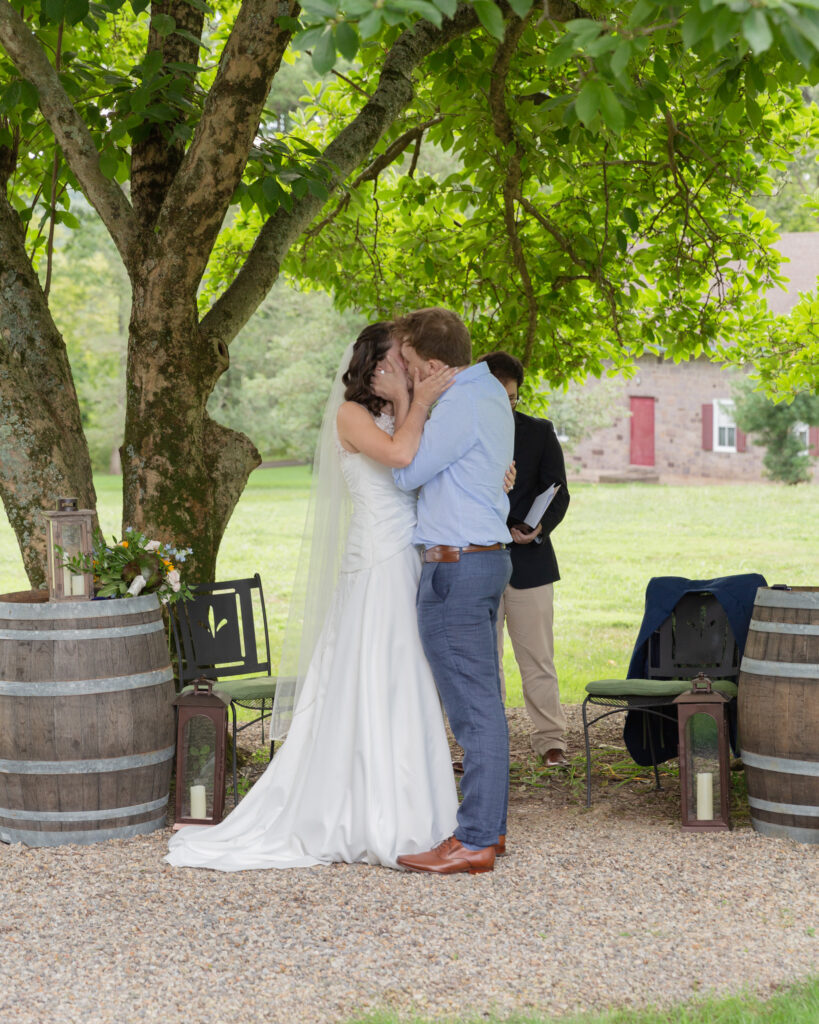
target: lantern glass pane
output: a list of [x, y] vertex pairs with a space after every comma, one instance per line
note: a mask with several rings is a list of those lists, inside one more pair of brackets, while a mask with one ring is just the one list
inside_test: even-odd
[[185, 723], [183, 738], [185, 753], [185, 766], [184, 779], [176, 781], [183, 786], [182, 801], [182, 815], [187, 818], [208, 819], [213, 817], [214, 799], [214, 783], [216, 771], [216, 726], [212, 719], [203, 715], [195, 715]]
[[81, 553], [82, 534], [81, 525], [75, 522], [62, 524], [61, 536], [61, 545], [69, 557]]
[[689, 820], [711, 821], [720, 816], [721, 797], [720, 786], [719, 737], [717, 720], [709, 713], [699, 712], [692, 715], [685, 724], [685, 741], [688, 752], [688, 812]]
[[[58, 543], [63, 550], [65, 560], [83, 552], [83, 531], [82, 524], [78, 522], [63, 522], [60, 526]], [[72, 596], [82, 597], [86, 595], [85, 578], [83, 574], [72, 573], [67, 567], [61, 569], [63, 586], [62, 591], [65, 597]]]

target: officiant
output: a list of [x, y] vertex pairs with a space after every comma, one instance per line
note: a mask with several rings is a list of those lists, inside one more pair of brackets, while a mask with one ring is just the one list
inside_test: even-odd
[[[567, 766], [565, 733], [566, 719], [561, 703], [554, 661], [553, 616], [554, 584], [560, 577], [550, 534], [564, 518], [570, 501], [562, 449], [551, 421], [526, 415], [517, 410], [520, 389], [524, 379], [523, 365], [517, 358], [502, 350], [481, 357], [492, 373], [505, 387], [514, 413], [515, 427], [514, 457], [517, 470], [515, 485], [510, 493], [510, 514], [508, 523], [513, 539], [511, 547], [512, 576], [501, 600], [498, 613], [498, 641], [504, 701], [503, 649], [505, 621], [521, 676], [525, 705], [532, 724], [531, 745], [546, 767]], [[558, 485], [555, 496], [532, 530], [523, 523], [536, 498], [552, 485]]]

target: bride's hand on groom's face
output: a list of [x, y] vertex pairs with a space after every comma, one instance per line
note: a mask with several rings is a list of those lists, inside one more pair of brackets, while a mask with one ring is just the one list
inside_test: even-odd
[[375, 371], [370, 380], [371, 389], [375, 395], [388, 401], [393, 402], [409, 394], [409, 383], [405, 367], [394, 357], [392, 353], [388, 352], [384, 359], [379, 361]]
[[413, 401], [430, 408], [445, 391], [451, 386], [456, 374], [455, 370], [447, 366], [442, 366], [428, 375], [425, 379], [421, 380], [417, 369], [413, 371]]

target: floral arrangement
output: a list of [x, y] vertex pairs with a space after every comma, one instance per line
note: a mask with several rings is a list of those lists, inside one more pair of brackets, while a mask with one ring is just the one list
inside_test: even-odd
[[92, 553], [81, 553], [68, 559], [62, 564], [75, 574], [93, 572], [95, 595], [102, 598], [130, 597], [142, 594], [156, 593], [162, 603], [173, 603], [181, 599], [187, 600], [193, 596], [189, 586], [182, 581], [180, 567], [192, 552], [190, 548], [180, 550], [168, 544], [152, 540], [128, 526], [122, 540], [113, 539], [109, 545], [100, 531], [96, 531]]

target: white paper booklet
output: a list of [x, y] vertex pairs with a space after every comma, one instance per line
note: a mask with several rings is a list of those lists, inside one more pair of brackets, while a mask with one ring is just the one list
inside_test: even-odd
[[539, 522], [560, 488], [561, 484], [553, 484], [537, 496], [534, 500], [523, 522], [533, 530], [537, 528]]

